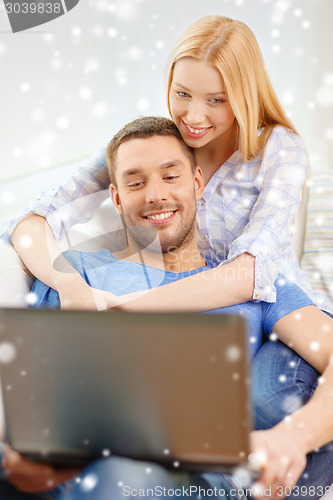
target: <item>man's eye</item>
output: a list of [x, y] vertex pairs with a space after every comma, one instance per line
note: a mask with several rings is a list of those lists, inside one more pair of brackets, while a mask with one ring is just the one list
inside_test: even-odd
[[168, 176], [163, 179], [168, 180], [174, 180], [180, 177], [178, 176]]
[[139, 182], [134, 182], [128, 185], [129, 188], [135, 188], [139, 187], [143, 185], [143, 182], [141, 181], [137, 181]]

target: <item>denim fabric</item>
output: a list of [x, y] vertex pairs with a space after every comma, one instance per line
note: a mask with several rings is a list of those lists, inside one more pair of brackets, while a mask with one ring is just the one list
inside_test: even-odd
[[[308, 401], [316, 387], [319, 373], [293, 351], [281, 342], [267, 341], [260, 349], [253, 360], [252, 373], [251, 394], [253, 410], [254, 429], [269, 429]], [[300, 499], [309, 498], [315, 500], [321, 497], [325, 491], [333, 482], [333, 442], [307, 455], [307, 466], [298, 483], [299, 490], [295, 489], [295, 493], [286, 498]]]
[[[150, 500], [156, 500], [157, 498], [180, 499], [192, 498], [196, 500], [199, 494], [204, 497], [203, 489], [208, 493], [209, 498], [224, 500], [229, 498], [228, 494], [232, 488], [236, 491], [241, 488], [236, 479], [229, 475], [189, 473], [166, 469], [156, 464], [141, 462], [119, 457], [112, 457], [96, 461], [86, 468], [78, 478], [51, 491], [38, 494], [19, 493], [15, 488], [5, 481], [0, 481], [0, 500], [124, 500], [135, 496], [139, 497], [138, 489], [150, 490], [148, 496]], [[233, 495], [234, 500], [246, 500], [243, 495], [239, 496]], [[161, 495], [161, 488], [165, 488], [166, 494]], [[135, 490], [136, 494], [131, 495], [131, 490]]]
[[[222, 500], [229, 498], [228, 493], [232, 488], [239, 489], [238, 485], [233, 482], [233, 478], [229, 475], [207, 474], [207, 476], [196, 473], [190, 473], [168, 470], [161, 466], [155, 464], [135, 461], [119, 457], [109, 457], [95, 462], [84, 471], [77, 480], [73, 481], [72, 486], [68, 491], [55, 490], [42, 498], [53, 500], [124, 500], [128, 498], [139, 497], [139, 490], [151, 490], [146, 496], [152, 500], [159, 498], [178, 499], [192, 498], [196, 500], [201, 490], [201, 497], [205, 497], [203, 491], [209, 491], [209, 497]], [[242, 496], [232, 496], [236, 500], [246, 499]], [[161, 495], [161, 488], [165, 488], [166, 494]]]

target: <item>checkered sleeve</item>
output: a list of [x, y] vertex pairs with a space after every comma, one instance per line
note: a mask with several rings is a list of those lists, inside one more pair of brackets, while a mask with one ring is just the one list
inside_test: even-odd
[[308, 156], [304, 144], [299, 136], [281, 127], [276, 127], [270, 136], [264, 151], [260, 172], [256, 179], [257, 187], [259, 193], [250, 215], [249, 221], [241, 233], [233, 242], [229, 250], [228, 257], [222, 265], [232, 261], [238, 256], [244, 253], [249, 253], [255, 257], [255, 283], [253, 299], [271, 302], [276, 301], [276, 290], [274, 283], [278, 275], [280, 258], [292, 252], [291, 245], [291, 226], [300, 204], [302, 196], [302, 191], [308, 168]]
[[66, 182], [52, 189], [42, 193], [26, 207], [26, 209], [17, 217], [2, 225], [1, 230], [1, 239], [10, 244], [10, 236], [17, 223], [25, 216], [31, 213], [35, 213], [41, 216], [45, 217], [53, 232], [55, 239], [58, 240], [62, 238], [74, 224], [78, 223], [87, 222], [93, 215], [95, 211], [108, 196], [108, 188], [110, 184], [106, 162], [106, 148], [101, 146], [89, 159], [84, 166], [78, 167], [70, 179]]

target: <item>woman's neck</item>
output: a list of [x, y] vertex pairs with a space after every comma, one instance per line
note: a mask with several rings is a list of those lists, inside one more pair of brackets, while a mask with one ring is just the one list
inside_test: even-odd
[[203, 173], [205, 184], [207, 184], [216, 171], [228, 160], [237, 149], [237, 133], [235, 132], [230, 138], [218, 137], [206, 145], [201, 148], [196, 149], [196, 160]]

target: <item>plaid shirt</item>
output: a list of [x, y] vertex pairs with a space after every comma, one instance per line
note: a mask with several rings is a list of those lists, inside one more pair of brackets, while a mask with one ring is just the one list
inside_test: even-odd
[[[206, 187], [204, 197], [198, 202], [197, 213], [197, 222], [201, 237], [199, 244], [202, 254], [210, 261], [218, 265], [224, 265], [246, 252], [255, 256], [255, 285], [253, 299], [273, 302], [277, 299], [274, 283], [279, 272], [298, 284], [318, 306], [325, 309], [325, 297], [311, 289], [306, 273], [300, 270], [297, 258], [291, 246], [291, 226], [301, 201], [303, 184], [308, 170], [308, 156], [301, 138], [284, 127], [276, 125], [266, 145], [255, 158], [243, 163], [238, 150], [226, 161], [212, 177]], [[106, 164], [105, 146], [91, 157], [85, 166], [78, 168], [72, 178], [64, 184], [43, 194], [31, 203], [21, 215], [3, 227], [2, 239], [8, 242], [10, 234], [18, 221], [25, 215], [33, 212], [46, 217], [56, 239], [61, 239], [75, 223], [88, 221], [96, 210], [109, 195], [108, 188], [110, 183]]]

